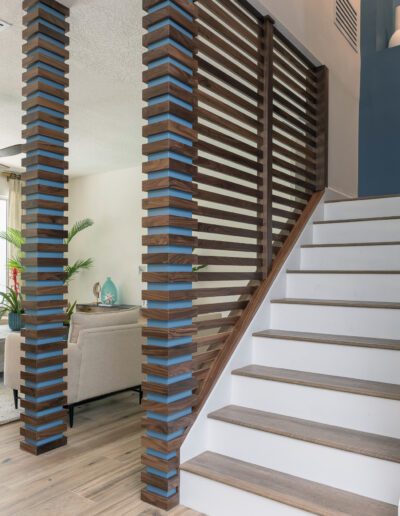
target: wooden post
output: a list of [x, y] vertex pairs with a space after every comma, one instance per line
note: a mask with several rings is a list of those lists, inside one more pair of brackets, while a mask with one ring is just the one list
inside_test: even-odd
[[195, 142], [197, 138], [195, 128], [195, 41], [194, 4], [189, 0], [182, 0], [167, 3], [162, 0], [143, 0], [143, 8], [148, 13], [143, 19], [146, 32], [143, 42], [148, 51], [144, 55], [144, 64], [148, 66], [143, 78], [147, 86], [143, 98], [149, 104], [144, 110], [144, 118], [148, 121], [142, 132], [147, 141], [142, 152], [149, 158], [142, 168], [147, 177], [142, 188], [148, 194], [142, 205], [149, 212], [142, 222], [148, 233], [142, 241], [149, 248], [142, 261], [149, 267], [143, 278], [149, 287], [142, 293], [149, 306], [142, 311], [149, 323], [142, 333], [148, 339], [142, 353], [148, 358], [142, 369], [146, 377], [143, 383], [145, 398], [143, 404], [147, 412], [143, 422], [147, 432], [143, 438], [144, 454], [141, 460], [146, 467], [141, 478], [146, 485], [142, 492], [142, 499], [167, 511], [179, 503], [179, 451], [185, 430], [190, 422], [195, 399], [193, 392], [197, 384], [192, 375], [192, 355], [196, 349], [191, 337], [197, 332], [191, 321], [196, 312], [192, 305], [192, 282], [195, 277], [191, 267], [197, 262], [192, 252], [198, 241], [191, 235], [198, 222], [192, 218], [198, 206], [193, 200], [194, 187], [191, 176], [197, 171], [193, 164], [196, 154]]
[[22, 221], [25, 226], [22, 233], [26, 241], [22, 249], [25, 255], [22, 261], [25, 268], [23, 275], [24, 316], [25, 328], [21, 331], [24, 338], [21, 377], [24, 383], [20, 389], [25, 398], [20, 402], [23, 409], [21, 434], [23, 438], [21, 449], [37, 455], [66, 444], [66, 414], [63, 407], [67, 402], [64, 392], [67, 388], [65, 363], [67, 358], [63, 351], [67, 346], [67, 329], [63, 324], [65, 317], [64, 309], [67, 304], [64, 267], [67, 263], [64, 253], [68, 250], [63, 240], [67, 235], [65, 228], [68, 220], [65, 214], [67, 207], [65, 200], [69, 192], [65, 189], [68, 149], [64, 146], [68, 139], [66, 132], [68, 108], [65, 103], [68, 99], [68, 50], [69, 39], [66, 34], [70, 30], [66, 19], [69, 15], [69, 9], [54, 0], [23, 0], [24, 12], [23, 51], [26, 56], [23, 60], [24, 101], [22, 107], [26, 113], [23, 117], [26, 158], [22, 161], [26, 171], [23, 175], [24, 212]]
[[261, 135], [263, 156], [262, 161], [263, 165], [262, 176], [262, 180], [263, 226], [262, 231], [263, 237], [262, 241], [263, 249], [263, 278], [267, 277], [272, 265], [273, 257], [272, 218], [272, 156], [273, 100], [273, 48], [274, 20], [268, 16], [264, 19], [264, 47], [261, 55], [262, 59], [264, 76], [263, 107], [263, 118], [261, 121], [263, 126], [263, 130]]
[[321, 66], [315, 70], [318, 80], [317, 116], [316, 165], [316, 191], [322, 190], [328, 186], [328, 150], [329, 128], [329, 69], [325, 66]]

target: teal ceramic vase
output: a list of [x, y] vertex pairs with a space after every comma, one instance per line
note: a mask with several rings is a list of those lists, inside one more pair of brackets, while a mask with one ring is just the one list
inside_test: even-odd
[[8, 324], [11, 330], [14, 331], [19, 331], [21, 330], [23, 326], [21, 314], [10, 312], [9, 311], [8, 318]]
[[112, 305], [117, 304], [118, 300], [118, 291], [116, 286], [109, 276], [107, 278], [101, 289], [101, 295], [102, 303], [106, 305]]

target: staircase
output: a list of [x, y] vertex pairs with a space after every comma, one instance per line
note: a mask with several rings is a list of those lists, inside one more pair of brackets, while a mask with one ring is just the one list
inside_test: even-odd
[[181, 468], [181, 503], [211, 516], [306, 515], [397, 516], [400, 493], [400, 196], [324, 203], [322, 220], [313, 221], [311, 243], [300, 248], [300, 268], [285, 270], [285, 297], [273, 298], [263, 314], [270, 327], [253, 333], [250, 358], [246, 365], [231, 370], [224, 386], [230, 388], [229, 403], [207, 413], [200, 434], [205, 443], [203, 451], [185, 462]]

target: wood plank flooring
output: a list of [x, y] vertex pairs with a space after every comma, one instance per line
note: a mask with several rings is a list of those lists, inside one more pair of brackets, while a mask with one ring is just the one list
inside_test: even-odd
[[[67, 446], [38, 457], [32, 456], [19, 450], [19, 423], [13, 423], [0, 427], [0, 516], [88, 516], [101, 515], [162, 516], [166, 513], [142, 502], [140, 498], [141, 447], [140, 438], [142, 433], [141, 420], [143, 413], [138, 403], [138, 394], [127, 393], [77, 408], [74, 429], [68, 429], [69, 442]], [[173, 516], [198, 516], [198, 513], [183, 507], [179, 507], [167, 514]]]

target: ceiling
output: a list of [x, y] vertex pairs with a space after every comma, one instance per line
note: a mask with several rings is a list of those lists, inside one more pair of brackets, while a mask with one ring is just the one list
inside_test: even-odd
[[[70, 89], [70, 131], [70, 175], [85, 175], [138, 166], [141, 162], [141, 150], [142, 66], [141, 62], [142, 48], [142, 13], [140, 0], [64, 0], [63, 3], [71, 8], [70, 25]], [[0, 148], [10, 146], [21, 142], [22, 38], [22, 2], [14, 0], [0, 0], [0, 19], [12, 24], [10, 28], [0, 33]], [[14, 166], [20, 165], [20, 156], [0, 162]]]

